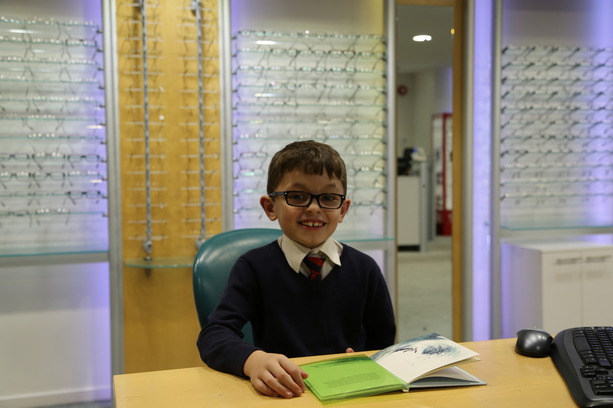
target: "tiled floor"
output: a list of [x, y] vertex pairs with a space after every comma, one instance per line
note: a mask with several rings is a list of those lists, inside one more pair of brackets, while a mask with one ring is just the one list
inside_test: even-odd
[[427, 252], [398, 251], [398, 339], [400, 341], [432, 332], [436, 332], [447, 337], [452, 338], [451, 305], [451, 241], [449, 237], [439, 237], [427, 246]]

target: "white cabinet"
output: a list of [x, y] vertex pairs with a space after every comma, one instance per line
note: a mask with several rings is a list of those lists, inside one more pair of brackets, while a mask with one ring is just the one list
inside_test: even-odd
[[541, 242], [537, 243], [503, 243], [501, 249], [501, 297], [502, 337], [514, 337], [519, 329], [531, 327], [540, 328], [554, 334], [565, 328], [589, 325], [611, 325], [610, 312], [613, 308], [613, 297], [609, 294], [613, 288], [613, 246], [587, 242]]
[[422, 194], [420, 176], [398, 176], [397, 179], [397, 239], [399, 247], [414, 246], [419, 246], [422, 244], [421, 239], [421, 230], [422, 226], [421, 213], [421, 198]]

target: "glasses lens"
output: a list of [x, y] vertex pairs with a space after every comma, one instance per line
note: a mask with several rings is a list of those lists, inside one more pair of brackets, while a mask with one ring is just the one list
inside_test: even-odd
[[309, 194], [305, 192], [287, 192], [286, 194], [286, 198], [287, 202], [289, 205], [298, 206], [307, 206], [311, 198], [310, 194]]
[[340, 195], [334, 194], [324, 194], [319, 196], [319, 203], [322, 208], [324, 208], [335, 209], [340, 207], [342, 203], [342, 198]]

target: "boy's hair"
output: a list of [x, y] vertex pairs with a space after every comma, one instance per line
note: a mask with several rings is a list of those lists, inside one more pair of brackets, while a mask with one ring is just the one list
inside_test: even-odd
[[273, 156], [269, 166], [267, 184], [267, 194], [273, 193], [286, 173], [294, 171], [300, 171], [308, 175], [320, 175], [327, 174], [330, 178], [335, 177], [341, 181], [344, 190], [343, 193], [347, 193], [347, 176], [345, 164], [337, 151], [329, 145], [311, 140], [293, 142], [287, 145]]

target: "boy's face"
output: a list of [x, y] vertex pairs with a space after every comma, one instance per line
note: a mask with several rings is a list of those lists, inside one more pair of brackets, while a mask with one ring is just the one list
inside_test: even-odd
[[[350, 200], [346, 199], [339, 209], [322, 209], [314, 197], [308, 207], [297, 207], [288, 205], [283, 195], [271, 198], [267, 195], [261, 197], [260, 204], [271, 221], [278, 220], [281, 229], [289, 238], [309, 248], [313, 248], [321, 244], [333, 234], [338, 225], [342, 221], [350, 206]], [[336, 178], [330, 178], [327, 174], [319, 175], [307, 175], [300, 171], [295, 171], [286, 174], [276, 188], [275, 192], [286, 191], [302, 191], [313, 194], [331, 193], [340, 194], [345, 194], [340, 180]]]

